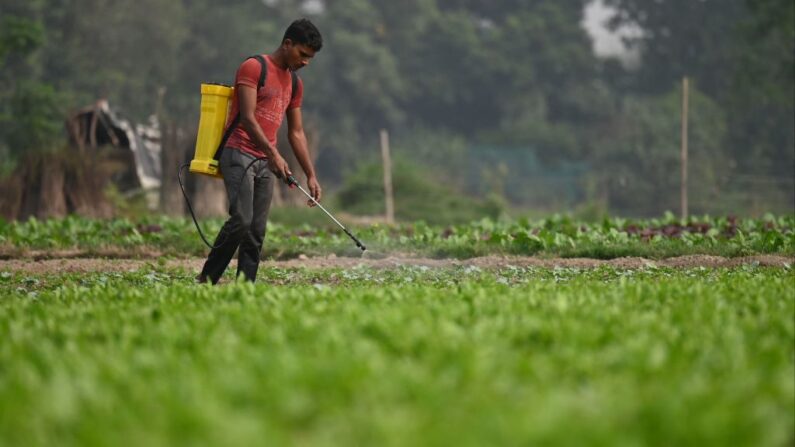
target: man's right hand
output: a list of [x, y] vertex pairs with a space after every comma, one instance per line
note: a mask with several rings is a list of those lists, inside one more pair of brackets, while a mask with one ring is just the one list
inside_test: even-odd
[[269, 161], [270, 168], [281, 180], [286, 181], [287, 178], [292, 175], [290, 168], [285, 159], [276, 153]]

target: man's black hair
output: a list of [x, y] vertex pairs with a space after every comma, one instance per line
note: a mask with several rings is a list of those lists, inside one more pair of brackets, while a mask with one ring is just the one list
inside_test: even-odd
[[321, 35], [319, 31], [312, 22], [307, 19], [304, 18], [293, 21], [284, 34], [283, 41], [288, 39], [297, 44], [302, 44], [307, 46], [317, 52], [321, 49], [323, 44]]

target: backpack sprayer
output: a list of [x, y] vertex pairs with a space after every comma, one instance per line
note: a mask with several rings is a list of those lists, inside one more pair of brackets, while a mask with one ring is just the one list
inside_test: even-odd
[[[185, 191], [182, 179], [182, 174], [185, 168], [189, 167], [190, 172], [222, 179], [222, 174], [219, 169], [220, 152], [231, 134], [239, 122], [239, 113], [234, 119], [228, 129], [224, 132], [228, 111], [233, 93], [233, 88], [228, 86], [216, 84], [201, 84], [201, 108], [199, 125], [194, 157], [192, 161], [181, 166], [178, 173], [178, 180], [192, 218], [201, 238], [210, 249], [215, 248], [208, 242], [197, 221], [189, 199]], [[359, 240], [299, 184], [293, 175], [283, 180], [290, 186], [295, 186], [313, 203], [317, 206], [327, 215], [355, 242], [356, 246], [364, 252], [367, 248]], [[258, 87], [263, 87], [267, 71], [264, 59], [260, 56], [254, 56], [263, 64]], [[257, 161], [267, 159], [263, 157], [254, 160], [246, 167], [244, 173]], [[296, 77], [293, 73], [293, 92], [295, 90]]]

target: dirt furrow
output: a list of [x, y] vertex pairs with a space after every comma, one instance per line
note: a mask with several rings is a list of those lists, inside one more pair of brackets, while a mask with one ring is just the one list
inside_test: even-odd
[[[692, 255], [659, 260], [631, 257], [603, 260], [580, 258], [548, 258], [509, 256], [490, 256], [459, 260], [403, 257], [388, 257], [381, 259], [337, 257], [320, 257], [296, 259], [284, 261], [263, 261], [262, 267], [326, 269], [364, 267], [381, 269], [398, 268], [402, 266], [424, 266], [432, 268], [444, 268], [474, 266], [481, 268], [504, 268], [510, 266], [552, 268], [594, 268], [605, 266], [628, 269], [636, 269], [646, 267], [663, 267], [686, 268], [704, 267], [711, 268], [734, 267], [742, 265], [754, 265], [774, 267], [788, 267], [795, 264], [795, 258], [771, 255], [763, 255], [735, 258], [701, 255]], [[204, 262], [202, 258], [157, 260], [85, 258], [39, 259], [27, 259], [0, 260], [0, 271], [21, 271], [33, 274], [43, 274], [75, 272], [116, 272], [133, 271], [150, 267], [181, 268], [198, 271]], [[230, 267], [234, 268], [235, 260]]]

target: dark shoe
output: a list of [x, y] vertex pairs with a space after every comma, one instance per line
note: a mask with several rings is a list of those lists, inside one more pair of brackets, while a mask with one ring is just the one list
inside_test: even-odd
[[195, 279], [196, 283], [201, 284], [210, 283], [209, 278], [208, 280], [207, 276], [202, 273], [200, 273]]

